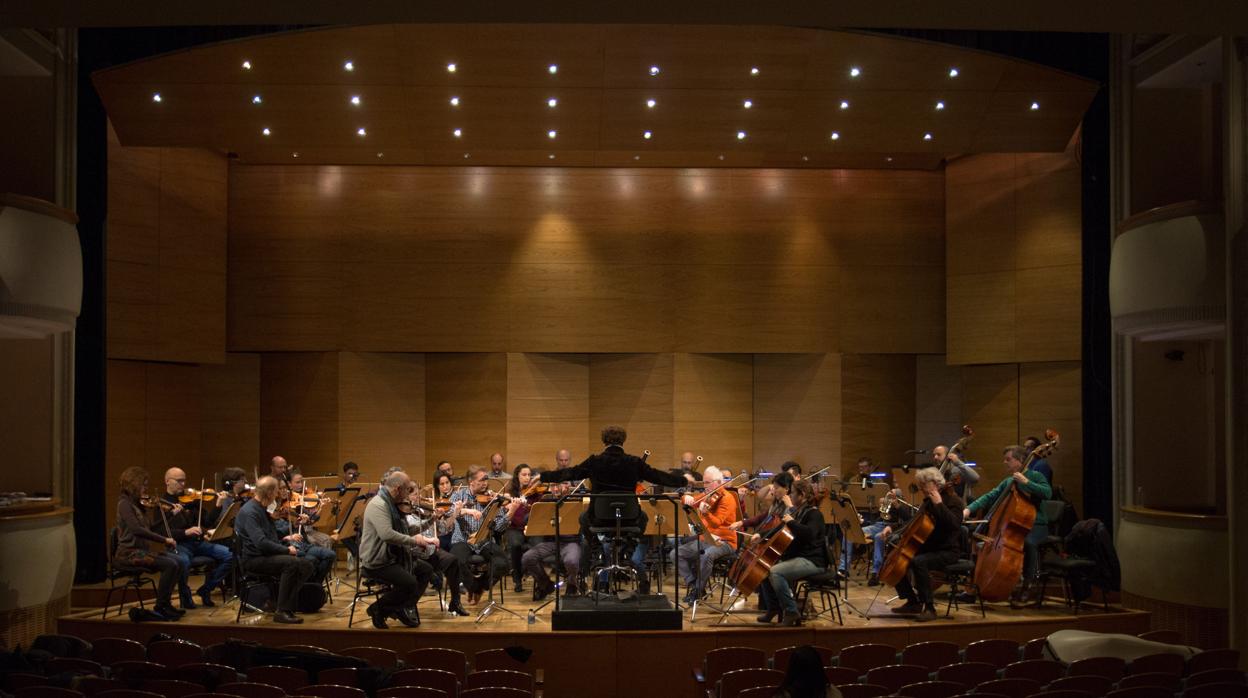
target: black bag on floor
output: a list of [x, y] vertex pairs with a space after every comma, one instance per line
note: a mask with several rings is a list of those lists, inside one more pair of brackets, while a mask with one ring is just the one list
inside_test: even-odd
[[323, 584], [316, 582], [307, 582], [301, 586], [297, 593], [296, 606], [297, 613], [311, 613], [319, 611], [327, 602], [327, 596]]

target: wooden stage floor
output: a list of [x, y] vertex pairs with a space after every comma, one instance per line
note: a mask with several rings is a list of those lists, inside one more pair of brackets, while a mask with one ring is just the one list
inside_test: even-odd
[[520, 618], [498, 610], [477, 624], [475, 615], [486, 603], [466, 607], [474, 616], [456, 617], [440, 614], [438, 597], [428, 594], [420, 604], [422, 627], [406, 629], [392, 621], [390, 630], [374, 630], [362, 608], [357, 609], [355, 626], [347, 628], [351, 590], [344, 584], [331, 605], [305, 617], [302, 626], [277, 625], [269, 615], [245, 614], [242, 623], [235, 624], [235, 607], [191, 610], [180, 622], [134, 624], [124, 615], [102, 620], [100, 609], [78, 608], [58, 620], [59, 631], [88, 638], [115, 636], [145, 641], [161, 632], [204, 645], [235, 638], [271, 645], [308, 644], [334, 650], [363, 645], [387, 647], [403, 652], [421, 646], [451, 647], [470, 653], [483, 649], [520, 645], [534, 649], [533, 665], [543, 670], [547, 697], [598, 695], [633, 696], [646, 691], [664, 696], [698, 696], [690, 671], [707, 651], [716, 647], [747, 645], [768, 650], [799, 644], [820, 644], [834, 649], [865, 642], [887, 643], [899, 647], [925, 640], [945, 640], [964, 645], [975, 640], [1000, 637], [1024, 641], [1066, 628], [1136, 634], [1150, 629], [1150, 614], [1111, 605], [1108, 614], [1098, 605], [1085, 605], [1076, 616], [1058, 598], [1050, 597], [1043, 607], [1013, 610], [1006, 604], [987, 604], [987, 618], [981, 618], [977, 606], [965, 606], [944, 619], [943, 593], [937, 592], [939, 619], [923, 624], [888, 612], [885, 602], [892, 594], [891, 589], [868, 588], [859, 578], [849, 584], [849, 603], [872, 616], [866, 619], [843, 604], [844, 626], [823, 618], [794, 629], [756, 624], [753, 598], [720, 625], [719, 615], [702, 606], [694, 621], [686, 608], [682, 631], [552, 631], [548, 606], [531, 625], [525, 617], [533, 605], [530, 592], [506, 593], [507, 604]]

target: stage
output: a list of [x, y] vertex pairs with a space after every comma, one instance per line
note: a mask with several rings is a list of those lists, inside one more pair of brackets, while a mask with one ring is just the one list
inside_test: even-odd
[[357, 609], [354, 627], [347, 628], [351, 590], [344, 584], [331, 604], [314, 614], [304, 615], [304, 624], [290, 627], [273, 623], [269, 615], [245, 614], [241, 623], [235, 624], [235, 607], [191, 610], [179, 623], [131, 623], [125, 614], [102, 621], [100, 609], [79, 608], [58, 620], [58, 631], [88, 638], [115, 636], [145, 641], [162, 632], [205, 645], [235, 638], [272, 645], [307, 644], [334, 650], [363, 645], [386, 647], [402, 652], [425, 646], [451, 647], [471, 654], [479, 650], [520, 644], [534, 650], [532, 665], [542, 670], [545, 696], [555, 698], [588, 694], [630, 696], [661, 689], [662, 696], [698, 696], [690, 671], [709, 649], [726, 646], [753, 646], [769, 650], [800, 644], [819, 644], [835, 649], [868, 641], [902, 646], [919, 641], [942, 640], [963, 644], [995, 636], [1024, 641], [1066, 628], [1135, 634], [1149, 630], [1150, 614], [1111, 605], [1108, 614], [1098, 605], [1085, 604], [1076, 616], [1057, 597], [1050, 597], [1043, 607], [1013, 610], [1006, 604], [987, 604], [987, 618], [981, 618], [977, 606], [966, 606], [944, 619], [943, 595], [938, 591], [938, 620], [921, 624], [888, 612], [885, 602], [893, 593], [855, 581], [850, 583], [849, 602], [872, 616], [867, 619], [842, 604], [844, 627], [823, 617], [796, 629], [756, 624], [753, 598], [720, 625], [720, 614], [702, 605], [694, 619], [686, 608], [681, 631], [553, 631], [551, 625], [552, 604], [539, 613], [532, 624], [526, 622], [529, 609], [534, 606], [529, 592], [506, 593], [507, 604], [519, 617], [498, 610], [477, 624], [476, 616], [486, 603], [467, 607], [472, 617], [447, 617], [438, 612], [438, 596], [427, 595], [420, 604], [422, 627], [409, 630], [392, 621], [390, 630], [374, 630], [362, 608]]

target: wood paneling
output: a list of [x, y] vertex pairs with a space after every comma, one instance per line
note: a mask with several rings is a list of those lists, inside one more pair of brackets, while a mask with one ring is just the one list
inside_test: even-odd
[[753, 401], [753, 361], [750, 355], [675, 354], [673, 365], [673, 440], [677, 452], [690, 451], [703, 455], [706, 464], [739, 469], [750, 465], [753, 456], [752, 435]]
[[228, 353], [224, 365], [199, 365], [200, 404], [201, 462], [205, 473], [217, 473], [227, 467], [239, 467], [250, 473], [258, 459], [260, 451], [260, 423], [261, 357], [255, 354]]
[[338, 407], [339, 451], [337, 465], [350, 460], [361, 465], [361, 477], [373, 483], [387, 467], [398, 466], [422, 483], [426, 480], [425, 437], [426, 412], [425, 357], [420, 354], [366, 353], [341, 352], [339, 356], [339, 400]]
[[907, 267], [901, 266], [844, 268], [841, 278], [840, 292], [843, 320], [840, 331], [840, 344], [844, 353], [885, 353], [908, 354], [942, 352], [945, 346], [945, 285], [943, 268], [939, 266]]
[[457, 474], [463, 474], [469, 464], [488, 465], [491, 452], [506, 452], [507, 426], [507, 355], [500, 353], [466, 353], [462, 354], [426, 354], [426, 459], [430, 465], [441, 460], [451, 461]]
[[313, 474], [337, 470], [339, 463], [339, 358], [337, 353], [267, 353], [261, 355], [260, 412], [260, 467], [263, 475], [270, 457], [281, 455], [292, 465]]
[[949, 444], [960, 435], [962, 403], [962, 367], [947, 365], [944, 355], [922, 355], [916, 357], [915, 447], [929, 451], [937, 444]]
[[914, 356], [900, 355], [842, 355], [842, 388], [841, 395], [842, 429], [841, 470], [846, 472], [855, 465], [858, 457], [869, 456], [881, 467], [911, 462], [904, 452], [914, 447], [916, 373]]
[[979, 494], [994, 486], [1005, 474], [1001, 453], [1006, 446], [1020, 443], [1018, 419], [1019, 411], [1019, 368], [1017, 364], [1001, 365], [967, 366], [962, 368], [962, 414], [964, 422], [975, 430], [975, 437], [966, 449], [967, 459], [978, 462], [982, 483], [975, 489]]
[[507, 354], [507, 455], [509, 468], [523, 463], [549, 470], [555, 467], [555, 451], [565, 447], [575, 454], [587, 454], [589, 447], [590, 360], [585, 354], [519, 354]]
[[753, 465], [774, 467], [788, 460], [794, 460], [806, 466], [809, 472], [830, 464], [834, 465], [831, 472], [835, 473], [841, 460], [841, 356], [834, 354], [760, 354], [754, 356], [753, 397]]
[[1060, 448], [1048, 459], [1054, 474], [1053, 483], [1063, 488], [1068, 499], [1075, 503], [1082, 516], [1083, 482], [1082, 372], [1080, 362], [1021, 363], [1019, 375], [1019, 435], [1021, 439], [1033, 436], [1043, 439], [1045, 429], [1054, 428], [1061, 436]]
[[[601, 429], [608, 424], [622, 425], [628, 432], [627, 447], [634, 453], [651, 450], [650, 463], [661, 468], [671, 467], [678, 460], [673, 444], [674, 354], [590, 354], [589, 359], [589, 414], [587, 426], [587, 447], [591, 453], [601, 449]], [[573, 452], [573, 461], [578, 462], [589, 454]]]

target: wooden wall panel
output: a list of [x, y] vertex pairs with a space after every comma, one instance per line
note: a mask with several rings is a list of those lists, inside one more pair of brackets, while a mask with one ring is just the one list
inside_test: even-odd
[[218, 473], [226, 467], [240, 467], [249, 473], [258, 462], [260, 451], [260, 391], [261, 357], [256, 354], [228, 353], [224, 365], [202, 365], [197, 368], [200, 394], [200, 434], [201, 464], [206, 474]]
[[339, 356], [335, 353], [306, 352], [302, 353], [266, 353], [261, 355], [260, 412], [260, 466], [262, 476], [271, 457], [281, 454], [292, 465], [311, 473], [327, 472], [337, 468], [339, 452]]
[[847, 472], [854, 467], [858, 458], [868, 455], [881, 467], [911, 462], [904, 452], [914, 447], [916, 371], [914, 355], [849, 355], [842, 355], [842, 389], [841, 393], [842, 435], [841, 461], [842, 471]]
[[368, 353], [341, 352], [339, 356], [339, 400], [338, 409], [339, 451], [336, 466], [351, 459], [361, 465], [361, 476], [374, 483], [388, 467], [401, 466], [410, 475], [422, 483], [426, 481], [428, 464], [425, 457], [425, 379], [426, 375], [424, 354]]
[[736, 470], [751, 464], [753, 456], [752, 433], [753, 405], [753, 361], [750, 355], [708, 354], [675, 354], [673, 362], [673, 435], [676, 452], [691, 451], [704, 456], [704, 465], [728, 466]]
[[948, 306], [946, 349], [947, 360], [952, 364], [1002, 363], [1012, 362], [1017, 354], [1017, 337], [1015, 331], [1016, 285], [1017, 279], [1013, 271], [996, 271], [947, 277], [947, 302]]
[[912, 354], [944, 352], [945, 344], [945, 278], [942, 266], [907, 267], [903, 266], [843, 267], [839, 292], [843, 322], [840, 331], [840, 341], [843, 353], [883, 353]]
[[776, 466], [787, 460], [795, 460], [811, 471], [833, 463], [832, 473], [837, 473], [841, 459], [841, 356], [834, 354], [760, 354], [754, 356], [753, 399], [753, 466]]
[[426, 354], [426, 459], [430, 465], [441, 460], [450, 460], [457, 474], [463, 474], [469, 464], [488, 465], [489, 456], [495, 451], [506, 452], [507, 431], [507, 355], [500, 353], [466, 353], [462, 354]]
[[962, 367], [947, 365], [944, 355], [922, 355], [916, 357], [915, 422], [915, 448], [929, 450], [941, 443], [947, 445], [960, 436], [962, 404]]
[[1061, 436], [1060, 448], [1048, 459], [1054, 473], [1054, 483], [1063, 488], [1069, 500], [1081, 506], [1083, 495], [1082, 374], [1080, 362], [1051, 362], [1045, 363], [1020, 364], [1019, 376], [1019, 424], [1020, 438], [1034, 436], [1044, 439], [1044, 429], [1055, 428]]
[[512, 353], [507, 355], [507, 440], [506, 455], [509, 468], [524, 463], [545, 469], [554, 469], [556, 450], [566, 448], [574, 454], [588, 454], [589, 417], [590, 365], [588, 356], [581, 354], [522, 354]]
[[1017, 364], [967, 366], [962, 368], [962, 420], [974, 429], [975, 437], [966, 450], [967, 459], [978, 462], [982, 483], [975, 490], [980, 494], [996, 484], [1005, 474], [1001, 453], [1006, 445], [1019, 444], [1019, 368]]
[[589, 359], [589, 414], [587, 426], [587, 453], [573, 453], [573, 462], [578, 462], [590, 453], [601, 450], [601, 429], [608, 424], [622, 425], [628, 432], [627, 449], [640, 455], [644, 450], [651, 450], [650, 463], [661, 468], [671, 467], [680, 457], [675, 453], [673, 423], [674, 360], [673, 354], [590, 354]]
[[118, 481], [121, 473], [128, 467], [135, 465], [145, 466], [146, 440], [146, 364], [142, 362], [115, 360], [108, 360], [106, 380], [107, 400], [106, 415], [105, 490], [106, 503], [105, 508], [106, 518], [110, 527], [115, 521], [115, 506], [119, 493]]

